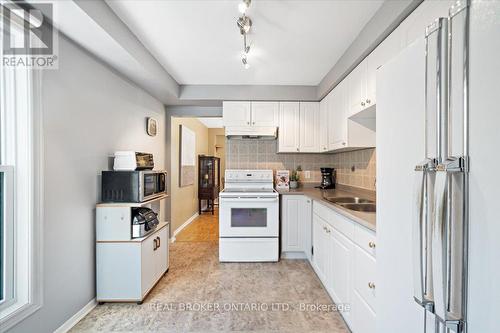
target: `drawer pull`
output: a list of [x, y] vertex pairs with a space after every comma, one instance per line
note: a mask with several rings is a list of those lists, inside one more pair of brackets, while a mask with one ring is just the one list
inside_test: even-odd
[[369, 288], [371, 289], [375, 289], [375, 284], [373, 282], [369, 282], [368, 285]]
[[377, 246], [376, 245], [374, 242], [370, 241], [368, 244], [369, 247], [373, 249]]

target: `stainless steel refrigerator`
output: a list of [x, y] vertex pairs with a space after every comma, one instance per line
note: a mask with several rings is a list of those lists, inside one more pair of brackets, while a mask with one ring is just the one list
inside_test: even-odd
[[[472, 332], [477, 333], [500, 332], [500, 327], [497, 323], [500, 312], [500, 289], [497, 285], [500, 272], [494, 256], [500, 254], [500, 243], [489, 234], [499, 232], [498, 213], [494, 211], [496, 192], [500, 183], [494, 165], [499, 165], [500, 159], [495, 147], [500, 143], [500, 130], [494, 130], [492, 123], [500, 128], [500, 119], [497, 100], [500, 90], [500, 4], [496, 1], [458, 1], [449, 11], [448, 16], [438, 18], [426, 29], [424, 37], [416, 42], [380, 70], [377, 77], [377, 195], [377, 234], [379, 249], [377, 256], [377, 279], [378, 285], [377, 332]], [[404, 272], [393, 264], [399, 260], [405, 261]]]

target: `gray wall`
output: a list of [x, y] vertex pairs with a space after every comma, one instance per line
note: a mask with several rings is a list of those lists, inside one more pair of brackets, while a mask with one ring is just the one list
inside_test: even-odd
[[[44, 303], [41, 309], [13, 328], [9, 332], [52, 332], [95, 297], [95, 212], [94, 205], [99, 199], [99, 171], [108, 169], [109, 163], [107, 156], [118, 150], [130, 149], [154, 153], [157, 168], [164, 168], [166, 143], [165, 112], [162, 104], [139, 88], [126, 81], [60, 35], [59, 50], [59, 70], [48, 70], [43, 72], [44, 164], [44, 243], [43, 263]], [[160, 125], [158, 137], [152, 138], [145, 133], [145, 119], [148, 115], [155, 117]]]

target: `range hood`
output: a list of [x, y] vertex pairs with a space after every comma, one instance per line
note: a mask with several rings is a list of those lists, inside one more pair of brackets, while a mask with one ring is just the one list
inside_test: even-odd
[[264, 127], [248, 126], [240, 127], [237, 126], [233, 127], [225, 127], [225, 136], [229, 139], [253, 139], [274, 140], [277, 138], [277, 127]]

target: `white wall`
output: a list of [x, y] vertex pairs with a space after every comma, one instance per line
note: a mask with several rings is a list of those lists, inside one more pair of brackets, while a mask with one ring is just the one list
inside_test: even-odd
[[[100, 171], [108, 169], [108, 156], [116, 150], [125, 149], [152, 152], [155, 157], [155, 168], [162, 169], [165, 165], [166, 133], [164, 107], [161, 103], [132, 84], [126, 81], [60, 35], [59, 50], [59, 70], [48, 70], [43, 72], [44, 167], [44, 244], [43, 263], [44, 303], [41, 309], [13, 328], [9, 332], [52, 332], [95, 297], [95, 264], [94, 205], [99, 199]], [[159, 123], [159, 135], [153, 139], [145, 133], [145, 117], [154, 116]]]

